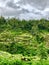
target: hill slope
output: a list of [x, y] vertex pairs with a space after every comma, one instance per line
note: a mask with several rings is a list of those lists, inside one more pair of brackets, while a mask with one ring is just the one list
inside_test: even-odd
[[[22, 59], [25, 61], [26, 61], [26, 59], [30, 61], [32, 61], [31, 57], [32, 58], [34, 58], [35, 56], [35, 61], [37, 56], [37, 60], [38, 58], [40, 59], [38, 60], [39, 62], [40, 64], [40, 61], [39, 60], [40, 60], [43, 59], [47, 59], [44, 61], [43, 62], [47, 61], [45, 62], [49, 62], [46, 60], [48, 59], [49, 55], [49, 21], [44, 19], [38, 20], [28, 20], [30, 21], [23, 20], [21, 21], [14, 18], [9, 19], [5, 20], [7, 19], [4, 19], [4, 17], [0, 17], [0, 49], [1, 57], [0, 55], [1, 58], [3, 61], [4, 57], [3, 58], [3, 59], [2, 58], [2, 56], [3, 56], [4, 56], [4, 51], [5, 52], [7, 52], [10, 53], [11, 57], [13, 54], [15, 58], [15, 55], [18, 55], [18, 58], [20, 53], [20, 58], [21, 56], [22, 54], [22, 57], [24, 57], [24, 58], [21, 58]], [[5, 56], [6, 58], [6, 53], [5, 54]], [[28, 59], [28, 58], [29, 57], [31, 59]], [[31, 65], [32, 62], [29, 64]], [[3, 53], [3, 55], [2, 55], [2, 51]], [[25, 58], [26, 56], [27, 56], [27, 58]], [[10, 60], [10, 59], [11, 58], [7, 59]], [[35, 63], [34, 65], [36, 65]], [[45, 65], [47, 65], [46, 63]]]

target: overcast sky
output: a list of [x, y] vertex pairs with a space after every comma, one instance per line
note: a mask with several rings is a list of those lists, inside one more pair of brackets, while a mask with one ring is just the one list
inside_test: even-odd
[[0, 0], [0, 15], [7, 17], [16, 17], [22, 19], [36, 19], [45, 18], [49, 18], [49, 0]]

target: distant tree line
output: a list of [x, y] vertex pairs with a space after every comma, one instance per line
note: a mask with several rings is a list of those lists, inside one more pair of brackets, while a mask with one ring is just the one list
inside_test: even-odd
[[30, 30], [33, 34], [33, 32], [37, 32], [37, 28], [39, 30], [45, 30], [49, 31], [49, 20], [42, 19], [38, 20], [20, 20], [15, 18], [11, 18], [5, 19], [5, 18], [1, 16], [0, 19], [0, 28], [4, 28], [8, 27], [6, 28], [17, 29], [18, 28], [22, 30], [26, 30], [30, 32]]

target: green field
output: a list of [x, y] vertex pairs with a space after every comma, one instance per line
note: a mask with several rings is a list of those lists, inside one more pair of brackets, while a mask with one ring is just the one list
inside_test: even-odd
[[23, 20], [19, 20], [14, 18], [8, 19], [10, 18], [6, 19], [4, 17], [0, 17], [0, 65], [49, 65], [49, 20], [42, 19], [40, 20], [27, 20], [29, 21]]

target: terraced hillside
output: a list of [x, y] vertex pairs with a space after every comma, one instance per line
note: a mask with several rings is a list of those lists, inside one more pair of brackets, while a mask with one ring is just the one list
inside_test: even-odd
[[23, 20], [21, 21], [14, 18], [8, 19], [3, 18], [5, 17], [0, 17], [0, 65], [49, 65], [49, 21], [44, 19], [38, 20], [31, 20], [27, 21]]

